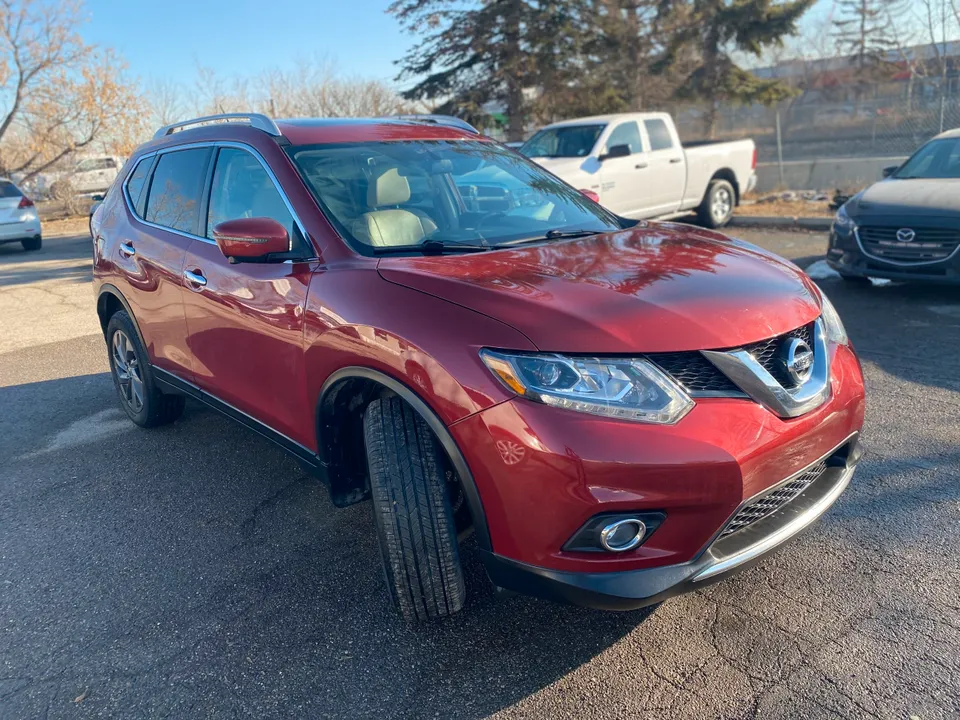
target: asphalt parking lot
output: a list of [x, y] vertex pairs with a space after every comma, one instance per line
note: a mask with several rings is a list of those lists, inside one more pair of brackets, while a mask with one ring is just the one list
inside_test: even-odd
[[[89, 237], [47, 238], [42, 252], [25, 255], [18, 246], [0, 246], [0, 717], [388, 717], [795, 718], [947, 718], [960, 712], [960, 289], [902, 286], [851, 286], [838, 279], [822, 280], [863, 359], [869, 394], [864, 436], [867, 454], [851, 486], [817, 526], [754, 569], [649, 611], [612, 614], [494, 595], [482, 580], [474, 551], [465, 549], [470, 598], [464, 612], [445, 622], [410, 628], [389, 608], [368, 503], [336, 511], [323, 488], [265, 440], [192, 403], [181, 420], [161, 430], [138, 430], [121, 414], [109, 375], [90, 288]], [[808, 265], [823, 255], [823, 235], [740, 230], [736, 234]]]

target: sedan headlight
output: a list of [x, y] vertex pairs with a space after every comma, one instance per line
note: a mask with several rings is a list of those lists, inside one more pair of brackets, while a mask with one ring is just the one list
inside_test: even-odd
[[824, 293], [820, 289], [821, 307], [821, 313], [827, 340], [836, 344], [849, 345], [849, 340], [843, 324], [835, 308], [832, 303]]
[[846, 204], [839, 208], [835, 216], [833, 223], [834, 230], [839, 233], [845, 235], [850, 235], [856, 228], [856, 223], [849, 215], [846, 209]]
[[556, 407], [597, 415], [649, 423], [670, 424], [677, 422], [695, 405], [680, 386], [650, 362], [637, 358], [572, 357], [555, 354], [523, 354], [481, 350], [481, 357], [489, 369], [510, 389], [523, 397]]

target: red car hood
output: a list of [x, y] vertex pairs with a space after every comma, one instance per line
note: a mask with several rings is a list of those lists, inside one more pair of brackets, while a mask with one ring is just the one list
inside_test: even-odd
[[382, 258], [378, 270], [386, 280], [428, 293], [496, 318], [525, 334], [540, 350], [582, 353], [620, 353], [676, 351], [732, 347], [781, 334], [813, 320], [820, 313], [812, 282], [798, 268], [755, 246], [705, 230], [674, 224], [654, 224], [609, 234], [483, 253], [426, 257]]

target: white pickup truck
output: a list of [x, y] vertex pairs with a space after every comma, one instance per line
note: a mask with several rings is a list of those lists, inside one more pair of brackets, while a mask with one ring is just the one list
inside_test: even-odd
[[539, 131], [518, 150], [576, 188], [594, 193], [605, 207], [619, 215], [632, 218], [647, 218], [671, 216], [696, 210], [702, 223], [715, 228], [726, 224], [743, 194], [755, 186], [756, 150], [753, 140], [695, 143], [682, 146], [672, 119], [667, 113], [628, 113], [587, 117], [555, 123]]

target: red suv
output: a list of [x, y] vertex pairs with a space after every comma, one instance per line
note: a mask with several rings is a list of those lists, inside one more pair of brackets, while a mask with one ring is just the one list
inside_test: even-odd
[[640, 607], [706, 584], [757, 559], [816, 520], [847, 486], [859, 457], [865, 392], [858, 360], [830, 300], [795, 266], [754, 246], [700, 228], [619, 218], [528, 160], [451, 117], [275, 121], [258, 115], [209, 117], [165, 128], [132, 155], [94, 218], [95, 293], [119, 400], [132, 421], [147, 428], [176, 420], [187, 396], [202, 401], [278, 444], [326, 482], [337, 507], [370, 499], [390, 594], [408, 620], [450, 615], [466, 599], [458, 543], [472, 531], [493, 584], [522, 593], [612, 610]]

